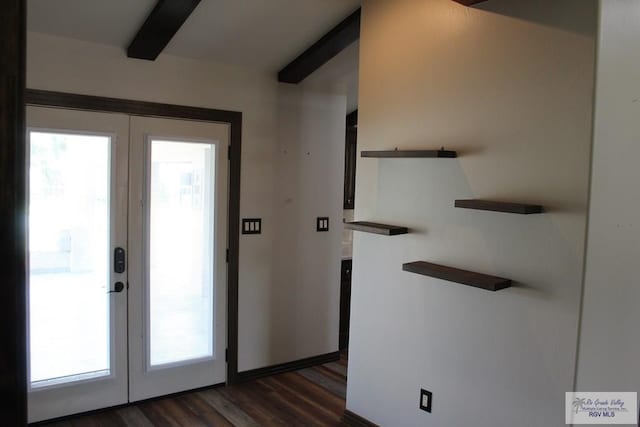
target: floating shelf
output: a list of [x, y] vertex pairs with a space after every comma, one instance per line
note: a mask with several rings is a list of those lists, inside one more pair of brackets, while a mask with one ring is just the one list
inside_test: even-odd
[[487, 1], [488, 0], [453, 0], [463, 5], [468, 6], [473, 6], [473, 5]]
[[409, 230], [405, 227], [384, 224], [362, 221], [358, 221], [354, 222], [345, 223], [345, 228], [353, 230], [390, 236], [395, 235], [407, 234]]
[[442, 150], [397, 150], [375, 151], [361, 151], [361, 157], [372, 158], [457, 158], [457, 151], [453, 151], [441, 149]]
[[403, 264], [403, 271], [406, 271], [453, 282], [459, 283], [491, 291], [496, 291], [510, 287], [512, 282], [511, 280], [473, 272], [454, 268], [422, 261]]
[[484, 200], [473, 199], [469, 200], [455, 200], [455, 208], [461, 208], [491, 211], [520, 214], [536, 214], [543, 213], [544, 209], [541, 205], [524, 204], [504, 202]]

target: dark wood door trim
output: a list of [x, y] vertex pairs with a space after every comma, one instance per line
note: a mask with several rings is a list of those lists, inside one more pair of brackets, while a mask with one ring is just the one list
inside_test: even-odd
[[[230, 154], [228, 236], [229, 255], [228, 270], [228, 289], [227, 346], [228, 350], [227, 363], [227, 384], [238, 383], [238, 282], [239, 260], [240, 215], [241, 144], [242, 140], [242, 113], [233, 111], [139, 101], [46, 91], [31, 89], [26, 90], [26, 103], [30, 105], [84, 110], [91, 111], [122, 113], [130, 115], [226, 123], [230, 124]], [[21, 185], [24, 187], [24, 178]]]
[[7, 0], [2, 3], [0, 14], [0, 96], [0, 236], [0, 332], [0, 419], [2, 425], [15, 426], [25, 425], [27, 420], [26, 367], [26, 245], [25, 233], [26, 225], [26, 186], [25, 115], [24, 94], [25, 90], [26, 16], [26, 0]]
[[347, 128], [353, 127], [357, 127], [358, 125], [358, 109], [357, 109], [346, 115], [346, 124]]
[[344, 182], [343, 205], [343, 209], [354, 209], [355, 205], [356, 166], [357, 160], [357, 127], [348, 127], [346, 128], [345, 143], [345, 165]]
[[343, 259], [341, 265], [341, 275], [340, 298], [339, 327], [339, 351], [348, 350], [350, 323], [351, 293], [352, 259]]
[[191, 120], [229, 123], [233, 126], [237, 122], [241, 122], [242, 113], [233, 111], [169, 104], [86, 95], [50, 91], [34, 89], [26, 89], [26, 103], [30, 105], [45, 106], [92, 111], [121, 113], [140, 116], [173, 118]]

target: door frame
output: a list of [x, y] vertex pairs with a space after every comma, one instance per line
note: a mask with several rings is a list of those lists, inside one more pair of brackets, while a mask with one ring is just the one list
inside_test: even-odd
[[0, 392], [3, 397], [0, 402], [0, 418], [7, 425], [25, 425], [27, 420], [26, 363], [26, 242], [24, 231], [26, 226], [25, 212], [26, 206], [26, 135], [24, 98], [26, 75], [26, 0], [11, 0], [3, 3], [3, 9], [0, 15], [0, 50], [4, 54], [0, 69], [0, 141], [0, 232], [4, 238], [0, 243], [0, 329]]
[[227, 297], [227, 385], [239, 383], [238, 372], [238, 286], [239, 264], [240, 214], [241, 145], [242, 141], [242, 112], [179, 105], [140, 101], [31, 89], [25, 91], [25, 101], [27, 105], [101, 112], [123, 113], [133, 116], [155, 117], [226, 123], [230, 125], [229, 170], [228, 236]]

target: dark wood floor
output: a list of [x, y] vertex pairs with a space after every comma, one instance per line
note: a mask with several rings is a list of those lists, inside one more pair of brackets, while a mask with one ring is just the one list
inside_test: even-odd
[[347, 361], [344, 356], [340, 361], [298, 371], [276, 375], [229, 387], [221, 387], [153, 400], [121, 408], [105, 411], [47, 424], [48, 427], [66, 427], [131, 426], [139, 427], [158, 426], [181, 426], [188, 427], [211, 426], [346, 426], [341, 420], [345, 407]]

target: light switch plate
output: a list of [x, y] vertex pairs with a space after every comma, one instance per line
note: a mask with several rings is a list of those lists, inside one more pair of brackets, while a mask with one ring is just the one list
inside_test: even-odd
[[317, 232], [325, 232], [329, 231], [329, 217], [318, 217], [317, 220]]
[[261, 234], [261, 218], [243, 218], [242, 221], [242, 234]]

